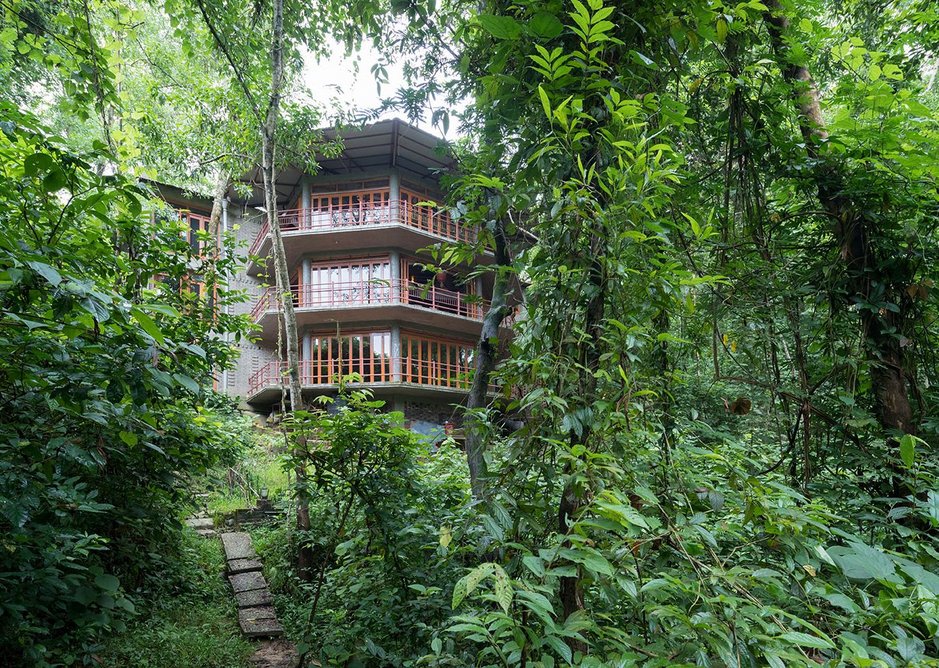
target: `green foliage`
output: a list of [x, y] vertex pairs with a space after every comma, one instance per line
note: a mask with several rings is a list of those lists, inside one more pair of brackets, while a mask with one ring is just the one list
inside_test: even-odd
[[[531, 539], [517, 535], [505, 545], [502, 560], [508, 579], [490, 577], [501, 567], [491, 563], [476, 568], [455, 585], [452, 602], [459, 612], [448, 631], [477, 645], [482, 665], [521, 665], [524, 656], [533, 665], [694, 665], [706, 657], [723, 665], [812, 665], [830, 660], [832, 665], [900, 665], [935, 652], [937, 566], [935, 541], [924, 536], [911, 540], [908, 531], [888, 519], [869, 525], [873, 533], [862, 538], [823, 501], [811, 499], [772, 478], [762, 480], [752, 475], [750, 446], [726, 439], [708, 449], [686, 442], [676, 449], [668, 487], [654, 491], [645, 483], [655, 484], [651, 449], [631, 456], [629, 472], [604, 464], [609, 489], [597, 495], [572, 527], [568, 547], [556, 536], [531, 553]], [[566, 620], [558, 618], [554, 595], [560, 578], [572, 572], [570, 564], [581, 571], [589, 604], [584, 612]], [[929, 512], [912, 497], [899, 506], [925, 521]], [[518, 527], [523, 513], [498, 503], [503, 520]], [[570, 639], [587, 641], [588, 655], [578, 655], [567, 645]], [[628, 497], [614, 489], [631, 489]]]
[[153, 565], [162, 563], [179, 527], [176, 517], [189, 477], [233, 456], [238, 443], [225, 439], [222, 420], [202, 405], [201, 385], [209, 381], [213, 369], [230, 363], [232, 349], [218, 337], [219, 330], [244, 328], [244, 320], [221, 315], [213, 322], [210, 309], [191, 295], [160, 286], [158, 278], [178, 281], [188, 275], [196, 260], [176, 221], [148, 215], [144, 191], [120, 177], [100, 177], [29, 116], [4, 105], [0, 152], [2, 159], [0, 231], [0, 380], [5, 389], [0, 434], [0, 517], [5, 564], [0, 582], [5, 594], [0, 604], [2, 654], [30, 663], [75, 662], [93, 651], [98, 636], [123, 627], [123, 619], [134, 610], [133, 593]]
[[242, 444], [237, 460], [229, 465], [211, 470], [204, 476], [194, 481], [193, 488], [201, 493], [199, 505], [218, 521], [223, 515], [237, 510], [254, 506], [260, 497], [262, 489], [267, 491], [269, 500], [279, 503], [284, 503], [292, 490], [288, 472], [284, 470], [280, 452], [284, 449], [284, 435], [257, 426], [253, 420], [233, 409], [235, 414], [223, 423], [228, 429], [224, 437]]
[[[451, 562], [452, 547], [459, 540], [458, 529], [450, 529], [455, 518], [464, 513], [468, 495], [465, 464], [461, 453], [446, 443], [436, 450], [400, 426], [401, 414], [379, 412], [382, 402], [372, 400], [363, 392], [344, 393], [326, 409], [294, 416], [291, 470], [304, 465], [308, 484], [297, 492], [310, 498], [311, 532], [286, 538], [282, 533], [257, 540], [286, 626], [292, 635], [326, 665], [356, 664], [409, 665], [419, 647], [429, 645], [435, 632], [444, 626], [451, 611], [444, 591], [456, 577], [458, 565]], [[290, 545], [303, 541], [313, 546], [315, 557], [314, 571], [306, 583], [297, 577]]]
[[166, 570], [150, 579], [149, 588], [143, 594], [148, 601], [125, 631], [107, 641], [98, 656], [99, 665], [117, 668], [136, 666], [143, 668], [235, 668], [248, 665], [247, 659], [254, 647], [243, 638], [237, 624], [237, 615], [230, 589], [221, 576], [226, 566], [219, 541], [204, 539], [187, 530], [184, 535], [180, 550]]
[[[503, 394], [479, 416], [486, 441], [491, 499], [470, 502], [461, 454], [448, 444], [432, 452], [364, 393], [345, 393], [331, 407], [292, 417], [287, 469], [304, 474], [292, 492], [311, 509], [310, 531], [257, 530], [257, 542], [289, 633], [327, 665], [930, 666], [939, 656], [939, 474], [935, 347], [937, 151], [935, 9], [920, 0], [874, 7], [870, 2], [519, 2], [437, 2], [325, 4], [311, 23], [306, 3], [285, 2], [288, 70], [295, 77], [304, 47], [323, 54], [329, 33], [348, 46], [375, 34], [415, 57], [406, 72], [420, 87], [399, 93], [399, 107], [416, 113], [427, 100], [473, 98], [463, 115], [464, 175], [453, 184], [458, 214], [483, 228], [477, 248], [438, 248], [439, 262], [473, 263], [499, 221], [507, 220], [512, 278], [525, 309], [496, 379]], [[0, 436], [0, 571], [0, 650], [15, 663], [74, 663], [86, 658], [142, 604], [153, 614], [109, 646], [114, 664], [167, 665], [152, 644], [172, 646], [176, 663], [238, 665], [245, 646], [227, 643], [230, 616], [217, 580], [202, 579], [208, 600], [183, 588], [155, 589], [146, 573], [171, 574], [183, 491], [224, 470], [248, 431], [201, 389], [233, 353], [218, 335], [246, 325], [179, 287], [194, 269], [219, 277], [235, 267], [194, 257], [169, 212], [148, 206], [140, 187], [109, 170], [154, 169], [199, 182], [218, 164], [233, 170], [252, 158], [270, 81], [264, 4], [171, 1], [159, 9], [111, 1], [46, 5], [14, 1], [3, 6], [0, 66], [8, 100], [0, 127], [0, 374], [5, 388]], [[299, 165], [313, 162], [321, 118], [288, 94], [278, 155]], [[282, 489], [266, 451], [253, 450], [234, 469]], [[23, 111], [39, 107], [68, 138], [67, 145]], [[297, 574], [293, 558], [298, 548], [313, 548], [313, 572]], [[189, 544], [185, 561], [203, 560], [214, 573], [217, 558]], [[805, 122], [817, 86], [821, 114]], [[147, 603], [162, 595], [180, 599], [162, 608]], [[433, 120], [447, 126], [449, 112], [435, 108]], [[522, 428], [503, 436], [505, 415]], [[905, 402], [912, 416], [887, 416]], [[217, 304], [238, 299], [223, 289]]]
[[[447, 597], [457, 613], [421, 661], [429, 665], [846, 665], [889, 666], [932, 662], [936, 658], [935, 555], [934, 361], [935, 171], [935, 99], [922, 91], [936, 83], [919, 65], [936, 58], [914, 34], [927, 34], [931, 13], [919, 7], [862, 17], [864, 3], [634, 3], [629, 6], [572, 0], [568, 3], [450, 3], [458, 73], [444, 90], [476, 98], [462, 118], [474, 150], [458, 189], [459, 209], [482, 221], [504, 214], [514, 223], [515, 273], [524, 280], [525, 311], [498, 379], [506, 394], [496, 405], [524, 426], [504, 439], [495, 423], [486, 432], [494, 496], [463, 535], [482, 544]], [[797, 105], [809, 99], [807, 81], [792, 82], [794, 65], [807, 65], [821, 92], [827, 138], [812, 135]], [[913, 418], [899, 428], [885, 414], [897, 403], [916, 400]], [[911, 390], [879, 387], [884, 369], [898, 369]], [[768, 35], [770, 9], [789, 26], [776, 44]], [[871, 24], [902, 31], [901, 47], [892, 45]], [[876, 46], [852, 34], [857, 22], [876, 35]], [[439, 52], [424, 58], [422, 75], [441, 67]], [[831, 15], [854, 11], [854, 21], [834, 22]]]

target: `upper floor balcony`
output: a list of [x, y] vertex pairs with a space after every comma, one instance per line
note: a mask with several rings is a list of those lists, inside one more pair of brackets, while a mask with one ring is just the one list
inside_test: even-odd
[[[378, 279], [369, 281], [332, 282], [291, 287], [298, 327], [327, 324], [335, 321], [350, 324], [397, 320], [417, 325], [425, 325], [462, 334], [477, 334], [482, 320], [490, 305], [488, 301], [477, 296], [442, 288], [432, 283], [423, 284], [406, 279]], [[277, 288], [267, 288], [252, 308], [252, 319], [262, 326], [262, 339], [276, 338], [280, 309], [280, 301]]]
[[[391, 198], [391, 188], [311, 194], [309, 207], [279, 211], [278, 216], [289, 267], [293, 265], [304, 253], [345, 252], [394, 247], [415, 250], [440, 242], [476, 242], [477, 230], [453, 219], [449, 212], [426, 203], [427, 196], [400, 187], [398, 199]], [[251, 256], [269, 257], [272, 241], [269, 221], [264, 223], [249, 250]], [[252, 262], [248, 273], [259, 274], [265, 268]]]

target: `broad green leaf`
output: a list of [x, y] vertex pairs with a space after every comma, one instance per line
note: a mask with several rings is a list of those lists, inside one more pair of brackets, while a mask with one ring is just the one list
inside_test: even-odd
[[571, 664], [573, 659], [572, 650], [562, 638], [553, 635], [549, 635], [544, 638], [544, 642], [547, 644], [569, 664]]
[[172, 376], [177, 382], [194, 394], [199, 394], [200, 388], [198, 384], [193, 379], [186, 375], [179, 373], [177, 373]]
[[819, 649], [834, 649], [835, 646], [831, 640], [795, 631], [791, 631], [778, 636], [783, 640], [801, 647], [807, 647]]
[[516, 20], [507, 16], [483, 14], [477, 17], [477, 19], [484, 30], [497, 39], [508, 40], [512, 40], [516, 39], [521, 35], [522, 27]]
[[910, 662], [917, 661], [923, 657], [925, 653], [925, 645], [923, 641], [918, 638], [908, 636], [897, 639], [897, 650], [900, 655], [905, 661]]
[[549, 121], [552, 119], [552, 112], [551, 108], [550, 101], [546, 92], [540, 84], [538, 90], [539, 95], [545, 114]]
[[854, 579], [876, 579], [883, 580], [895, 574], [895, 566], [893, 561], [881, 551], [861, 543], [852, 542], [849, 547], [835, 546], [828, 549], [828, 553], [835, 561], [844, 574], [848, 577]]
[[53, 158], [46, 153], [33, 153], [25, 158], [24, 165], [24, 173], [28, 176], [34, 176], [51, 168], [53, 164]]
[[907, 469], [912, 468], [914, 462], [916, 441], [915, 437], [909, 434], [906, 434], [901, 437], [899, 444], [901, 459]]
[[563, 30], [563, 24], [555, 15], [547, 12], [539, 12], [533, 16], [529, 23], [529, 30], [536, 36], [545, 39], [552, 39], [560, 35]]
[[527, 555], [522, 558], [523, 563], [532, 573], [538, 577], [543, 577], [545, 574], [545, 568], [543, 560], [539, 557], [534, 555]]
[[456, 609], [469, 594], [471, 594], [482, 580], [493, 572], [495, 564], [487, 562], [479, 566], [466, 575], [457, 582], [454, 587], [451, 603], [452, 609]]
[[494, 565], [493, 574], [495, 582], [495, 587], [494, 587], [496, 599], [506, 614], [508, 614], [513, 600], [513, 591], [511, 583], [505, 571], [499, 565]]
[[165, 338], [161, 330], [154, 320], [148, 315], [138, 308], [135, 307], [131, 309], [131, 314], [145, 332], [155, 341], [161, 345], [165, 344]]
[[113, 593], [119, 589], [120, 583], [117, 577], [109, 574], [100, 574], [95, 577], [95, 584], [102, 589], [108, 592]]
[[31, 261], [26, 264], [39, 274], [49, 283], [54, 286], [60, 285], [62, 281], [62, 277], [56, 269], [48, 264], [36, 261]]

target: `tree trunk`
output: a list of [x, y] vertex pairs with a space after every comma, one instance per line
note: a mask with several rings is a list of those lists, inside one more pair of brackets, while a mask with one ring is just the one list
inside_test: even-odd
[[490, 308], [485, 315], [475, 354], [475, 372], [467, 401], [467, 424], [465, 448], [473, 497], [478, 501], [487, 498], [487, 483], [488, 471], [484, 456], [483, 425], [478, 412], [488, 405], [488, 393], [489, 379], [497, 361], [499, 341], [499, 329], [509, 310], [507, 299], [509, 288], [509, 261], [504, 221], [501, 216], [495, 219], [495, 253], [496, 271]]
[[213, 262], [218, 259], [221, 246], [220, 230], [223, 205], [224, 199], [231, 182], [229, 174], [222, 169], [218, 174], [213, 191], [213, 202], [208, 225], [208, 229], [209, 235], [215, 245], [211, 256]]
[[[210, 320], [215, 320], [218, 313], [217, 294], [219, 285], [223, 280], [218, 269], [218, 263], [221, 256], [222, 240], [220, 232], [223, 207], [226, 194], [230, 184], [230, 175], [222, 169], [217, 176], [215, 185], [213, 189], [213, 202], [208, 225], [209, 243], [213, 244], [210, 249], [206, 248], [202, 258], [203, 272], [206, 294], [206, 315]], [[225, 333], [225, 341], [229, 340], [229, 335]], [[224, 369], [223, 374], [228, 373]]]
[[[904, 369], [904, 357], [898, 334], [903, 319], [902, 315], [885, 309], [878, 313], [867, 307], [873, 295], [873, 287], [877, 282], [887, 286], [890, 282], [879, 265], [870, 238], [872, 222], [866, 212], [855, 207], [845, 194], [843, 174], [826, 161], [821, 161], [819, 147], [828, 137], [821, 108], [818, 90], [807, 67], [789, 62], [785, 42], [790, 23], [777, 0], [767, 0], [768, 10], [764, 15], [774, 53], [785, 78], [795, 89], [795, 99], [800, 121], [800, 130], [804, 139], [808, 156], [815, 164], [814, 173], [819, 200], [826, 213], [835, 221], [835, 233], [847, 275], [847, 289], [861, 301], [860, 317], [871, 368], [871, 378], [875, 393], [875, 407], [880, 424], [888, 432], [914, 432], [913, 414]], [[902, 297], [897, 302], [902, 311]]]
[[[592, 293], [585, 310], [585, 330], [588, 335], [588, 343], [583, 348], [583, 406], [591, 406], [596, 396], [596, 371], [599, 367], [606, 298], [606, 271], [602, 260], [604, 231], [598, 222], [592, 234], [590, 248], [592, 259], [590, 265], [589, 277]], [[575, 479], [570, 479], [563, 489], [558, 507], [558, 532], [563, 536], [570, 532], [570, 523], [574, 520], [584, 502], [585, 491], [579, 488]], [[573, 614], [584, 609], [584, 600], [579, 565], [577, 575], [560, 577], [559, 595], [562, 605], [562, 619], [566, 620]], [[570, 438], [572, 446], [579, 442], [586, 446], [591, 434], [591, 427], [585, 426], [579, 438], [572, 432]], [[578, 640], [570, 638], [567, 642], [573, 652], [586, 652], [586, 645]], [[569, 469], [567, 473], [574, 476], [573, 471]]]
[[272, 78], [270, 99], [262, 128], [262, 167], [265, 195], [265, 203], [272, 235], [272, 251], [277, 281], [281, 288], [279, 297], [281, 301], [286, 344], [289, 396], [292, 410], [303, 409], [299, 368], [298, 335], [289, 275], [277, 207], [275, 152], [275, 137], [284, 76], [283, 59], [283, 0], [273, 0], [273, 34], [271, 54], [271, 70]]
[[[273, 6], [271, 62], [271, 93], [265, 118], [262, 127], [262, 167], [265, 195], [265, 201], [272, 237], [272, 251], [280, 301], [282, 308], [287, 364], [290, 409], [294, 412], [304, 408], [302, 399], [298, 343], [298, 333], [289, 273], [277, 209], [275, 146], [275, 140], [284, 75], [283, 55], [284, 45], [283, 0], [274, 0]], [[310, 528], [309, 503], [305, 489], [306, 474], [302, 465], [296, 469], [298, 492], [297, 528], [301, 535], [297, 566], [300, 576], [308, 579], [312, 575], [313, 552], [305, 537]]]

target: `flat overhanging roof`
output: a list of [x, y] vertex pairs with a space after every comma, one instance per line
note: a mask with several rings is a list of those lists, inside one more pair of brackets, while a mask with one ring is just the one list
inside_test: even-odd
[[[329, 129], [323, 131], [326, 140], [334, 140], [339, 134], [343, 139], [343, 151], [335, 157], [316, 156], [319, 168], [316, 176], [347, 176], [351, 179], [385, 170], [396, 169], [411, 179], [428, 186], [434, 185], [439, 179], [439, 172], [451, 171], [456, 166], [446, 141], [399, 119], [390, 119], [357, 128], [339, 130]], [[278, 171], [276, 177], [277, 182], [278, 204], [289, 204], [299, 195], [304, 170], [291, 165]], [[252, 187], [252, 194], [246, 198], [233, 190], [229, 191], [229, 197], [250, 207], [264, 206], [263, 177], [260, 167], [255, 167], [237, 180]]]

